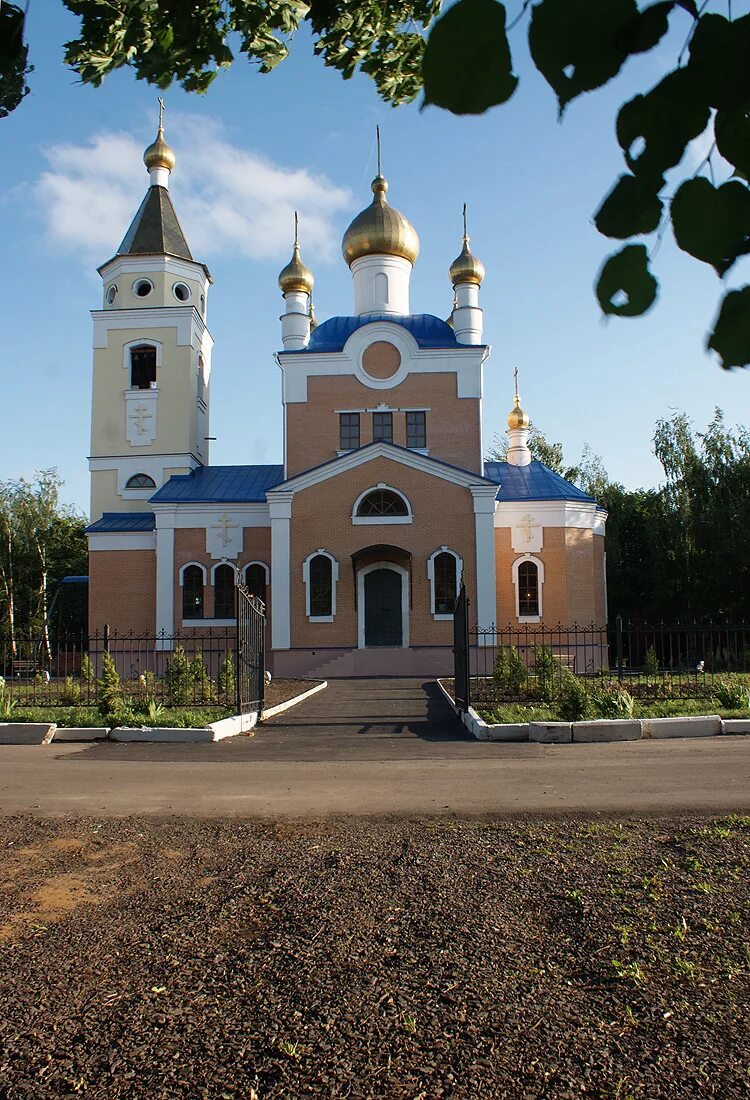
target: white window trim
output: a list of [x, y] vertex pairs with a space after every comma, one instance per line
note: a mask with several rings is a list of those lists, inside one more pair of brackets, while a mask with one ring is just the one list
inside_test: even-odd
[[[530, 554], [525, 554], [513, 561], [512, 575], [515, 592], [515, 611], [517, 621], [523, 623], [537, 623], [541, 622], [543, 615], [544, 564], [540, 559]], [[518, 573], [520, 565], [526, 561], [532, 561], [538, 568], [538, 592], [539, 614], [532, 616], [521, 616], [520, 611], [520, 599]]]
[[268, 564], [260, 560], [252, 560], [242, 565], [241, 570], [242, 583], [246, 584], [245, 578], [247, 569], [253, 566], [260, 566], [264, 569], [266, 586], [270, 586], [270, 568]]
[[204, 587], [208, 582], [208, 573], [205, 565], [196, 561], [189, 561], [182, 566], [179, 571], [179, 583], [182, 588], [184, 585], [184, 571], [191, 566], [196, 566], [201, 570], [203, 577], [203, 581]]
[[162, 366], [163, 360], [163, 343], [152, 338], [138, 338], [127, 342], [123, 346], [123, 368], [130, 370], [131, 365], [130, 356], [130, 351], [134, 348], [142, 346], [154, 347], [156, 351], [156, 365], [157, 369]]
[[[155, 285], [152, 279], [141, 275], [141, 276], [136, 277], [131, 286], [131, 292], [134, 298], [141, 300], [144, 298], [149, 296], [155, 290]], [[150, 289], [146, 295], [138, 295], [136, 291], [136, 286], [141, 283], [149, 283]]]
[[226, 560], [219, 560], [213, 564], [210, 571], [211, 586], [215, 586], [215, 575], [217, 570], [220, 566], [227, 565], [233, 570], [235, 577], [235, 584], [238, 576], [238, 571], [236, 566], [233, 562]]
[[[179, 279], [172, 284], [172, 294], [176, 301], [183, 305], [190, 303], [193, 299], [193, 293], [191, 287], [184, 281]], [[177, 286], [184, 286], [188, 292], [188, 296], [184, 300], [179, 298], [176, 292]]]
[[367, 648], [365, 644], [365, 576], [371, 572], [380, 569], [388, 569], [400, 574], [402, 583], [402, 639], [401, 648], [409, 649], [409, 572], [407, 568], [390, 561], [380, 561], [365, 566], [358, 570], [357, 577], [358, 619], [358, 649]]
[[[399, 490], [392, 486], [385, 483], [380, 483], [369, 487], [358, 496], [353, 505], [351, 520], [353, 525], [388, 525], [413, 524], [413, 512], [408, 498]], [[394, 493], [403, 501], [407, 509], [407, 516], [358, 516], [357, 512], [362, 502], [369, 494], [380, 490], [386, 490]]]
[[[305, 596], [306, 616], [310, 622], [333, 622], [336, 614], [336, 600], [337, 584], [339, 576], [339, 566], [336, 558], [322, 547], [309, 554], [303, 563], [303, 581], [305, 585]], [[313, 558], [321, 555], [330, 559], [332, 563], [332, 589], [331, 614], [324, 616], [315, 616], [311, 614], [310, 605], [310, 564]]]
[[463, 571], [463, 559], [453, 550], [446, 546], [441, 546], [432, 553], [427, 561], [427, 574], [430, 586], [430, 608], [432, 616], [435, 621], [445, 621], [453, 619], [453, 613], [436, 613], [435, 608], [435, 591], [434, 562], [436, 557], [442, 553], [449, 553], [455, 560], [456, 578], [456, 593], [458, 594], [460, 587], [460, 581]]
[[[124, 491], [128, 493], [137, 494], [136, 499], [141, 499], [144, 495], [149, 496], [154, 494], [158, 488], [156, 481], [152, 476], [144, 471], [138, 471], [129, 476], [124, 485]], [[153, 486], [141, 487], [137, 487], [129, 486], [128, 482], [133, 478], [140, 476], [148, 477], [153, 481]]]
[[182, 619], [182, 627], [192, 628], [207, 627], [228, 627], [236, 625], [236, 618], [226, 619], [211, 619], [204, 618], [202, 619]]

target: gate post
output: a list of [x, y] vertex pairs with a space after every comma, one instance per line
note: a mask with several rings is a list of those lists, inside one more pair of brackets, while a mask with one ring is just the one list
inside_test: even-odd
[[616, 654], [618, 674], [618, 682], [622, 684], [623, 674], [623, 619], [621, 613], [616, 616]]

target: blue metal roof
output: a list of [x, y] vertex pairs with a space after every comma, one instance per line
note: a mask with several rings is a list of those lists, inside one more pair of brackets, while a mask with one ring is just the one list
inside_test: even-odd
[[534, 460], [528, 466], [518, 466], [505, 462], [485, 462], [485, 477], [500, 484], [496, 499], [501, 502], [532, 500], [562, 500], [595, 503], [592, 497], [538, 460]]
[[349, 337], [358, 329], [372, 322], [385, 321], [399, 325], [411, 333], [421, 348], [438, 348], [459, 347], [453, 329], [443, 320], [430, 314], [412, 315], [396, 315], [388, 313], [376, 313], [363, 316], [341, 316], [329, 318], [320, 324], [312, 333], [308, 345], [299, 351], [282, 354], [298, 354], [302, 352], [337, 352], [342, 350]]
[[100, 519], [86, 528], [86, 533], [106, 533], [148, 531], [153, 530], [155, 526], [155, 518], [152, 512], [144, 513], [137, 512], [119, 513], [105, 512]]
[[170, 502], [185, 503], [218, 503], [225, 502], [242, 503], [265, 502], [267, 490], [276, 486], [283, 480], [283, 465], [268, 465], [216, 466], [202, 466], [185, 475], [173, 475], [155, 494], [151, 499], [154, 504]]

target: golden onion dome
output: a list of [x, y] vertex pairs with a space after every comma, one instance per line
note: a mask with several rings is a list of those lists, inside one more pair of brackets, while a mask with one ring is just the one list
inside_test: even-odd
[[527, 413], [521, 408], [519, 395], [516, 393], [514, 400], [514, 407], [508, 416], [507, 421], [508, 426], [510, 430], [528, 429], [530, 425], [530, 419]]
[[485, 269], [483, 263], [469, 250], [469, 237], [465, 235], [463, 239], [463, 246], [459, 255], [450, 266], [449, 273], [452, 285], [468, 284], [481, 285], [485, 276]]
[[164, 139], [164, 130], [160, 125], [156, 140], [150, 145], [146, 149], [143, 157], [144, 163], [149, 170], [153, 168], [164, 168], [171, 172], [174, 168], [176, 160], [174, 152]]
[[344, 234], [342, 245], [343, 256], [349, 267], [356, 259], [369, 255], [389, 255], [403, 258], [413, 265], [419, 255], [419, 238], [414, 228], [405, 216], [388, 204], [386, 197], [388, 186], [386, 179], [379, 173], [371, 184], [374, 196], [371, 204], [355, 217]]
[[283, 294], [295, 292], [310, 294], [314, 284], [314, 276], [308, 267], [301, 261], [299, 245], [295, 240], [292, 258], [279, 274], [278, 284]]

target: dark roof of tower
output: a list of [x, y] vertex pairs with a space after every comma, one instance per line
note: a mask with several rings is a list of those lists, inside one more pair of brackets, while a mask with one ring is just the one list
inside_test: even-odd
[[159, 255], [168, 254], [182, 259], [193, 260], [168, 191], [164, 186], [150, 186], [122, 242], [117, 250], [117, 255]]
[[517, 466], [504, 461], [487, 461], [484, 465], [485, 478], [498, 483], [500, 487], [497, 494], [497, 500], [501, 502], [533, 500], [544, 501], [559, 500], [595, 503], [594, 498], [538, 460], [534, 460], [526, 466]]

